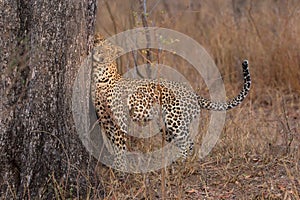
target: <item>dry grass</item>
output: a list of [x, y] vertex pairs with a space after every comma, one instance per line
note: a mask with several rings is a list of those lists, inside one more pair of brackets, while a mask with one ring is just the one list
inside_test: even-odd
[[[251, 72], [253, 83], [251, 94], [240, 107], [227, 113], [227, 120], [220, 139], [211, 153], [202, 160], [192, 159], [183, 164], [178, 163], [160, 171], [151, 172], [144, 174], [126, 174], [123, 180], [116, 178], [114, 172], [100, 165], [97, 171], [104, 187], [105, 199], [300, 199], [300, 152], [299, 148], [300, 140], [300, 107], [300, 6], [297, 0], [281, 1], [270, 0], [260, 1], [241, 1], [239, 7], [241, 11], [233, 10], [232, 1], [209, 0], [198, 3], [191, 1], [147, 1], [148, 14], [147, 19], [148, 25], [169, 28], [185, 33], [193, 38], [203, 45], [214, 59], [222, 74], [228, 96], [234, 96], [241, 85], [240, 61], [245, 58], [249, 59], [251, 66]], [[132, 28], [142, 26], [141, 10], [138, 1], [99, 1], [99, 6], [97, 30], [107, 36]], [[161, 56], [160, 63], [176, 67], [193, 83], [198, 80], [185, 61], [168, 59], [170, 55], [166, 53]], [[205, 111], [201, 118], [204, 132], [210, 115]], [[202, 88], [207, 95], [202, 81], [192, 86]], [[157, 54], [153, 52], [154, 59]]]

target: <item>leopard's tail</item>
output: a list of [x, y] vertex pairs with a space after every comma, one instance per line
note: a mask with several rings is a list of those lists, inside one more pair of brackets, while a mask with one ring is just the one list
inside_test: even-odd
[[248, 64], [248, 60], [244, 60], [242, 64], [244, 81], [243, 87], [239, 94], [236, 97], [232, 99], [227, 102], [212, 102], [211, 100], [203, 98], [204, 97], [198, 96], [198, 100], [199, 104], [202, 109], [218, 111], [223, 111], [231, 109], [235, 107], [241, 103], [247, 95], [249, 93], [251, 84], [251, 79]]

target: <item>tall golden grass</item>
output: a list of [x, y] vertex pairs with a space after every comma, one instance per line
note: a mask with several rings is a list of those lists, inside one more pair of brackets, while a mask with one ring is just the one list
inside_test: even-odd
[[[196, 40], [205, 47], [214, 59], [217, 65], [225, 76], [225, 81], [230, 81], [232, 77], [225, 74], [231, 74], [237, 71], [236, 65], [243, 59], [248, 58], [251, 64], [251, 71], [253, 75], [254, 87], [260, 92], [267, 88], [273, 88], [287, 90], [287, 92], [295, 91], [300, 92], [300, 10], [300, 5], [297, 0], [281, 1], [270, 0], [260, 1], [242, 1], [237, 5], [240, 10], [234, 10], [233, 1], [207, 0], [197, 2], [189, 1], [160, 1], [148, 0], [147, 5], [148, 13], [147, 18], [149, 26], [154, 26], [168, 28], [185, 33]], [[125, 1], [99, 1], [99, 6], [97, 24], [97, 30], [108, 37], [122, 31], [142, 26], [141, 13], [140, 5], [138, 1], [123, 0]]]

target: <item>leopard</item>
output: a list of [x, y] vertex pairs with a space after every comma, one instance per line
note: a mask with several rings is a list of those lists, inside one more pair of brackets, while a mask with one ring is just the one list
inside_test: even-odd
[[194, 143], [190, 135], [190, 126], [192, 122], [200, 113], [201, 109], [217, 111], [224, 111], [232, 109], [241, 104], [250, 91], [251, 81], [248, 59], [242, 62], [243, 77], [244, 81], [242, 88], [237, 96], [225, 102], [217, 102], [203, 97], [193, 90], [185, 83], [162, 79], [158, 80], [154, 79], [141, 79], [125, 78], [119, 73], [116, 58], [121, 55], [123, 51], [121, 47], [112, 44], [100, 35], [96, 33], [94, 43], [94, 50], [92, 56], [91, 96], [101, 130], [111, 143], [114, 155], [113, 167], [122, 171], [126, 166], [126, 153], [128, 149], [127, 141], [129, 132], [128, 126], [131, 121], [140, 125], [145, 125], [152, 121], [157, 114], [161, 114], [164, 128], [165, 136], [164, 140], [168, 143], [173, 142], [179, 149], [180, 157], [186, 159], [194, 149]]

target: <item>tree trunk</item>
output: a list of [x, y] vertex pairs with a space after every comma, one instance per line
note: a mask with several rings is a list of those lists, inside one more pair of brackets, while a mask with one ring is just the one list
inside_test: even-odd
[[88, 195], [95, 195], [97, 184], [94, 177], [94, 170], [96, 162], [86, 151], [76, 132], [72, 114], [72, 86], [81, 61], [86, 57], [92, 46], [96, 5], [96, 0], [51, 0], [47, 1], [31, 0], [2, 0], [0, 4], [0, 31], [1, 40], [0, 59], [1, 63], [0, 68], [1, 73], [0, 92], [1, 96], [0, 119], [0, 198], [15, 198], [20, 199], [27, 198], [50, 199], [54, 198], [76, 197], [81, 199]]

